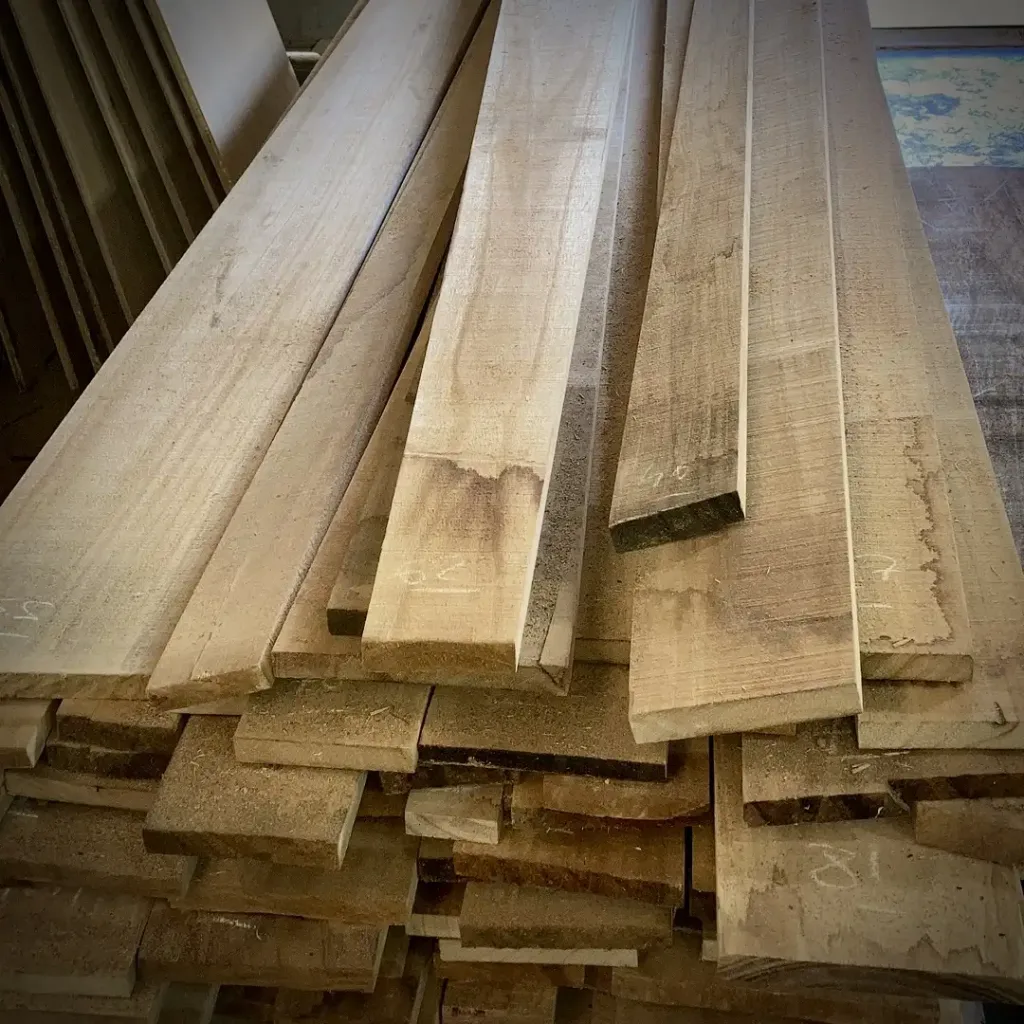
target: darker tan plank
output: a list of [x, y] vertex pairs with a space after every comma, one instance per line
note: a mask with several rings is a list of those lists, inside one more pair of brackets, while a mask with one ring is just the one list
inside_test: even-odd
[[162, 712], [147, 701], [67, 699], [61, 702], [57, 710], [55, 736], [58, 740], [117, 750], [140, 751], [171, 754], [185, 725], [185, 717], [175, 712]]

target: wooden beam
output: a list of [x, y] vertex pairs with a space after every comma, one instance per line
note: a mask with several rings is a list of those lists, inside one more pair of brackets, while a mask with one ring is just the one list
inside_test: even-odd
[[493, 845], [498, 844], [503, 824], [503, 786], [499, 784], [414, 789], [408, 796], [405, 812], [406, 834], [441, 839], [462, 840]]
[[[363, 636], [363, 658], [368, 667], [382, 670], [442, 664], [454, 669], [518, 665], [547, 492], [605, 170], [607, 147], [627, 49], [633, 4], [596, 0], [554, 3], [549, 0], [513, 0], [502, 7], [464, 190], [458, 229], [452, 245]], [[531, 71], [534, 61], [557, 52], [550, 74], [539, 80]], [[523, 245], [522, 217], [532, 218], [528, 244]]]
[[742, 518], [746, 499], [746, 384], [750, 218], [753, 13], [752, 0], [696, 0], [690, 33], [691, 57], [684, 65], [677, 114], [668, 161], [656, 243], [609, 521], [613, 540], [619, 550], [651, 546], [706, 532]]
[[60, 771], [45, 765], [38, 765], [31, 769], [6, 771], [4, 777], [4, 783], [9, 794], [40, 800], [148, 812], [155, 800], [158, 783], [154, 780], [112, 779], [96, 775]]
[[0, 701], [0, 768], [29, 768], [37, 763], [54, 723], [57, 703], [49, 701], [12, 700], [14, 701]]
[[[683, 71], [694, 7], [694, 0], [667, 0], [665, 16], [665, 32], [659, 154], [668, 154], [677, 114]], [[658, 191], [657, 206], [661, 206], [667, 167], [667, 157], [659, 160]]]
[[1018, 798], [921, 801], [914, 807], [914, 839], [919, 844], [1015, 869], [1024, 864], [1024, 800]]
[[467, 963], [557, 965], [636, 966], [638, 961], [637, 951], [622, 949], [596, 949], [574, 948], [569, 949], [519, 948], [514, 949], [483, 947], [464, 948], [458, 940], [442, 940], [438, 943], [440, 960]]
[[[396, 199], [320, 351], [207, 566], [151, 678], [147, 694], [162, 705], [177, 706], [271, 687], [270, 653], [297, 590], [355, 472], [388, 399], [411, 341], [429, 329], [430, 313], [422, 327], [420, 317], [448, 246], [481, 93], [496, 13], [493, 9], [477, 32]], [[426, 338], [420, 338], [398, 388], [414, 388]], [[338, 401], [341, 381], [350, 389], [344, 401]]]
[[63, 741], [95, 745], [117, 750], [173, 753], [185, 724], [184, 715], [160, 711], [144, 701], [121, 701], [70, 699], [61, 702], [57, 708], [55, 737]]
[[[69, 1024], [93, 1024], [97, 1021], [115, 1021], [119, 1024], [150, 1024], [158, 1019], [168, 1005], [168, 987], [161, 983], [140, 981], [128, 998], [41, 993], [0, 992], [0, 1021], [12, 1024]], [[187, 1024], [184, 1019], [178, 1024]]]
[[[432, 9], [426, 21], [401, 0], [377, 0], [354, 25], [330, 62], [284, 118], [256, 166], [236, 185], [84, 398], [63, 422], [0, 510], [0, 577], [20, 595], [37, 603], [29, 639], [0, 638], [0, 692], [9, 695], [38, 687], [77, 696], [79, 688], [101, 683], [119, 691], [118, 697], [139, 695], [330, 329], [432, 119], [480, 11], [480, 0], [454, 0]], [[360, 388], [380, 373], [374, 362], [346, 378]], [[35, 22], [50, 5], [16, 3]], [[366, 133], [367, 117], [388, 124], [386, 133]], [[381, 53], [402, 54], [403, 60], [381, 60]]]
[[854, 598], [833, 257], [820, 19], [818, 8], [793, 1], [755, 7], [750, 272], [758, 287], [751, 289], [749, 320], [749, 510], [745, 524], [705, 539], [681, 542], [638, 587], [634, 598], [630, 676], [630, 725], [639, 741], [740, 731], [859, 712], [862, 704]]
[[44, 755], [47, 765], [59, 771], [102, 776], [108, 778], [143, 780], [155, 780], [161, 778], [170, 760], [170, 753], [160, 751], [111, 749], [106, 747], [66, 741], [52, 736], [47, 741]]

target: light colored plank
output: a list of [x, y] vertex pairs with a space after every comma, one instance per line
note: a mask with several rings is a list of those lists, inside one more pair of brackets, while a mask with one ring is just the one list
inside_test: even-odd
[[650, 546], [704, 533], [742, 518], [746, 499], [746, 392], [750, 216], [753, 11], [752, 0], [696, 0], [690, 34], [691, 58], [684, 65], [641, 333], [635, 363], [609, 523], [615, 545], [621, 550]]
[[0, 702], [0, 768], [30, 768], [37, 763], [54, 723], [57, 706], [56, 702], [46, 701], [13, 700]]
[[[363, 661], [375, 670], [433, 664], [468, 670], [487, 664], [514, 668], [518, 663], [559, 424], [603, 182], [607, 149], [626, 54], [633, 4], [596, 0], [553, 3], [548, 0], [515, 0], [502, 6], [461, 206], [363, 635]], [[529, 244], [523, 245], [522, 217], [531, 217]], [[539, 58], [550, 72], [539, 79], [531, 70]]]
[[749, 514], [741, 527], [675, 545], [635, 592], [630, 663], [630, 725], [639, 741], [713, 734], [857, 713], [862, 704], [853, 585], [821, 53], [822, 41], [818, 7], [793, 1], [755, 7], [750, 251], [749, 368], [748, 410]]
[[[666, 9], [659, 154], [668, 154], [677, 114], [684, 65], [695, 0], [667, 0]], [[667, 159], [659, 159], [658, 192], [657, 204], [660, 210], [667, 168]]]
[[502, 828], [503, 806], [503, 787], [499, 785], [472, 785], [416, 789], [408, 795], [405, 812], [405, 828], [408, 835], [441, 839], [460, 840], [493, 845], [498, 843]]
[[[273, 680], [269, 656], [296, 592], [336, 512], [394, 384], [448, 244], [482, 88], [496, 10], [480, 28], [342, 309], [202, 576], [152, 676], [146, 693], [165, 706], [224, 698], [234, 694], [269, 688]], [[403, 371], [399, 388], [414, 388], [425, 336]], [[341, 381], [350, 390], [339, 400]], [[429, 315], [420, 335], [429, 330]]]
[[40, 802], [17, 798], [0, 823], [0, 879], [3, 883], [26, 882], [113, 891], [144, 897], [169, 899], [183, 895], [196, 863], [190, 858], [149, 853], [143, 845], [142, 830], [144, 815], [140, 812]]
[[136, 954], [150, 910], [151, 901], [131, 896], [71, 889], [18, 887], [0, 891], [0, 989], [12, 992], [76, 995], [127, 999], [132, 995], [136, 976]]
[[273, 987], [281, 986], [303, 990], [336, 990], [373, 991], [384, 951], [387, 929], [270, 915], [212, 914], [175, 910], [162, 903], [155, 904], [138, 951], [139, 969], [145, 978], [190, 983], [211, 983]]
[[239, 761], [368, 771], [415, 772], [418, 759], [418, 740], [430, 696], [430, 688], [411, 684], [312, 680], [279, 682], [270, 690], [253, 696], [234, 733], [234, 754]]
[[872, 26], [878, 28], [952, 26], [991, 26], [1020, 24], [1020, 12], [1014, 0], [983, 0], [967, 5], [955, 0], [869, 0], [868, 6]]
[[627, 673], [621, 668], [576, 664], [572, 692], [567, 697], [507, 691], [435, 687], [420, 736], [420, 762], [593, 775], [608, 778], [656, 781], [668, 778], [668, 744], [636, 744], [627, 725]]
[[1018, 798], [921, 801], [914, 806], [914, 840], [922, 845], [1012, 868], [1024, 865], [1024, 800]]
[[[331, 61], [282, 122], [253, 171], [237, 184], [81, 401], [64, 421], [0, 509], [0, 576], [15, 595], [39, 602], [30, 640], [0, 639], [0, 689], [7, 692], [43, 685], [76, 696], [76, 681], [103, 682], [138, 696], [330, 328], [428, 126], [480, 8], [479, 0], [450, 0], [424, 19], [399, 0], [377, 0], [355, 24]], [[387, 124], [386, 133], [366, 133], [365, 124], [374, 119]], [[351, 373], [360, 387], [368, 375]]]
[[438, 944], [441, 960], [466, 963], [571, 965], [576, 964], [617, 967], [636, 966], [638, 959], [637, 950], [615, 949], [585, 949], [581, 948], [565, 949], [525, 948], [507, 949], [483, 947], [463, 948], [458, 940], [441, 939]]
[[112, 779], [94, 775], [60, 771], [44, 765], [38, 765], [31, 769], [5, 772], [4, 780], [9, 794], [45, 801], [137, 811], [148, 811], [154, 802], [158, 783], [154, 780]]
[[858, 749], [852, 720], [802, 725], [794, 739], [746, 735], [742, 739], [744, 803], [748, 824], [785, 824], [880, 817], [905, 814], [909, 806], [923, 800], [953, 800], [957, 797], [1024, 797], [1024, 752], [995, 750], [867, 752]]
[[[858, 150], [873, 152], [891, 171], [886, 187], [896, 231], [875, 253], [886, 277], [905, 281], [917, 322], [933, 416], [946, 477], [956, 545], [973, 639], [974, 671], [970, 682], [925, 687], [873, 685], [865, 687], [865, 711], [857, 725], [861, 746], [890, 749], [983, 747], [1021, 749], [1024, 743], [1017, 705], [1024, 706], [1024, 638], [1020, 626], [1024, 597], [1024, 578], [956, 343], [949, 322], [910, 185], [874, 66], [870, 32], [862, 5], [836, 5], [827, 3], [828, 21], [826, 56], [833, 121], [854, 140]], [[853, 146], [837, 147], [838, 173]]]
[[342, 867], [327, 871], [242, 858], [200, 861], [184, 896], [173, 903], [183, 909], [222, 913], [259, 913], [343, 921], [348, 924], [384, 926], [405, 924], [412, 911], [417, 882], [416, 869], [417, 840], [405, 836], [401, 822], [357, 820]]
[[249, 857], [331, 869], [342, 863], [358, 810], [366, 773], [287, 767], [246, 765], [235, 761], [231, 741], [237, 721], [224, 717], [190, 718], [161, 782], [154, 805], [147, 816], [144, 835], [147, 848], [155, 852], [178, 853], [215, 857]]
[[715, 773], [718, 971], [723, 978], [785, 989], [791, 986], [845, 989], [864, 986], [881, 993], [1020, 1001], [1024, 996], [1024, 929], [1020, 914], [1021, 892], [1016, 872], [916, 845], [909, 822], [898, 819], [750, 829], [743, 820], [741, 756], [738, 737], [715, 740]]
[[460, 942], [465, 949], [479, 946], [499, 948], [569, 948], [574, 947], [647, 949], [669, 943], [672, 938], [672, 913], [670, 909], [626, 899], [617, 899], [583, 893], [570, 893], [536, 887], [468, 882], [459, 916]]
[[182, 714], [162, 712], [145, 701], [92, 700], [73, 698], [62, 701], [57, 708], [55, 736], [59, 740], [87, 744], [120, 750], [172, 753], [184, 728], [185, 720]]
[[249, 166], [298, 92], [298, 84], [267, 3], [246, 0], [225, 0], [213, 5], [197, 0], [146, 0], [146, 7], [173, 66], [192, 113], [220, 173], [225, 189], [234, 185]]

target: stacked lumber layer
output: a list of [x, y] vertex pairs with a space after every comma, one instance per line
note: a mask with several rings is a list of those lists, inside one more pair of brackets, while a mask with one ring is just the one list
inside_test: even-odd
[[0, 980], [17, 1012], [129, 1017], [146, 993], [218, 993], [218, 1021], [579, 1022], [793, 1021], [952, 1024], [979, 998], [1024, 1002], [1024, 932], [1019, 875], [1024, 798], [1022, 575], [874, 65], [865, 6], [837, 0], [447, 0], [421, 12], [400, 0], [368, 0], [344, 28], [251, 169], [234, 188], [0, 514], [0, 610], [0, 710], [2, 935], [39, 931], [0, 949]]
[[0, 334], [5, 362], [19, 391], [31, 388], [55, 357], [73, 394], [86, 385], [202, 229], [229, 189], [256, 155], [297, 92], [297, 84], [266, 2], [206, 3], [190, 0], [59, 0], [41, 5], [33, 0], [5, 0], [0, 6], [0, 180], [3, 196], [0, 212], [5, 273], [0, 294]]

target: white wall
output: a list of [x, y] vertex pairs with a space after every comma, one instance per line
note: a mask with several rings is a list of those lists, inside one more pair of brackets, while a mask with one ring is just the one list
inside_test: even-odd
[[869, 0], [872, 25], [877, 28], [913, 28], [932, 27], [1024, 25], [1024, 0]]

